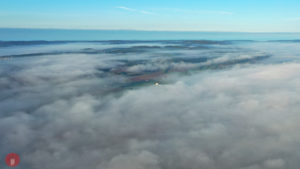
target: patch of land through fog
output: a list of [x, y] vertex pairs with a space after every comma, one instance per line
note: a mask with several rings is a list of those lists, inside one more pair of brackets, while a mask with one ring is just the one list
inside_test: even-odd
[[299, 155], [300, 140], [299, 136], [300, 104], [299, 89], [300, 84], [299, 43], [292, 41], [261, 42], [249, 41], [109, 41], [63, 42], [40, 41], [42, 42], [0, 42], [0, 131], [2, 135], [0, 139], [0, 154], [4, 156], [11, 151], [21, 154], [22, 168], [69, 169], [196, 169], [200, 168], [211, 169], [297, 169], [299, 165]]

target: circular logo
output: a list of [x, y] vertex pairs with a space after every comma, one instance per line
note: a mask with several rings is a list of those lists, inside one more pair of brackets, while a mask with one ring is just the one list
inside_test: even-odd
[[6, 158], [6, 164], [10, 167], [16, 167], [20, 162], [20, 158], [18, 154], [14, 153], [11, 153], [7, 155]]

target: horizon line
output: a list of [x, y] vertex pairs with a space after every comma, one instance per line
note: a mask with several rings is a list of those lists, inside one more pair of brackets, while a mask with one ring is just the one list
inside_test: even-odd
[[0, 27], [0, 29], [18, 29], [37, 30], [59, 30], [82, 31], [127, 31], [152, 32], [196, 32], [194, 33], [198, 32], [217, 33], [300, 33], [300, 31], [298, 32], [284, 32], [276, 31], [272, 32], [258, 31], [230, 31], [212, 30], [153, 30], [135, 29], [98, 29], [90, 28], [92, 29], [86, 28], [47, 28], [38, 28], [20, 27]]

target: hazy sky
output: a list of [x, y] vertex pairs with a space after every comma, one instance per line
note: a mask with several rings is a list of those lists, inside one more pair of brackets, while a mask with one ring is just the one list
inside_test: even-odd
[[149, 1], [135, 0], [41, 0], [0, 0], [0, 27], [8, 28], [56, 28], [79, 29], [123, 29], [146, 30], [169, 30], [192, 31], [239, 31], [262, 32], [300, 32], [300, 12], [299, 8], [300, 4], [300, 0], [212, 0], [208, 1], [192, 0], [153, 0]]

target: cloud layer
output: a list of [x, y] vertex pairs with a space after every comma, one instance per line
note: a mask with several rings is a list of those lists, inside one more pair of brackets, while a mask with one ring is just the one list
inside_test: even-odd
[[[300, 137], [299, 133], [300, 107], [299, 87], [300, 81], [300, 65], [296, 60], [278, 64], [278, 57], [266, 59], [264, 65], [257, 62], [237, 62], [227, 67], [205, 67], [206, 69], [193, 69], [187, 73], [173, 71], [165, 73], [161, 81], [162, 85], [145, 84], [137, 85], [129, 80], [132, 75], [126, 71], [115, 74], [116, 69], [122, 66], [138, 72], [144, 72], [147, 67], [160, 67], [161, 62], [153, 62], [153, 56], [161, 56], [157, 60], [170, 56], [164, 51], [150, 51], [146, 54], [133, 55], [129, 54], [69, 54], [22, 58], [2, 61], [0, 82], [1, 92], [0, 137], [0, 151], [1, 157], [10, 152], [18, 152], [21, 156], [21, 168], [70, 169], [197, 169], [297, 169], [299, 165], [299, 157]], [[186, 56], [211, 54], [213, 59], [204, 64], [214, 64], [219, 57], [218, 62], [247, 58], [252, 58], [265, 52], [273, 56], [267, 45], [263, 47], [258, 43], [246, 44], [243, 49], [234, 45], [220, 46], [207, 50], [172, 50], [173, 54], [182, 52]], [[294, 51], [293, 56], [297, 56], [299, 51], [292, 43], [289, 51]], [[125, 58], [132, 62], [125, 64], [118, 57]], [[192, 63], [194, 67], [204, 63]], [[172, 64], [176, 64], [176, 60], [171, 60]], [[142, 59], [146, 62], [136, 62]], [[131, 87], [124, 87], [125, 83]]]

